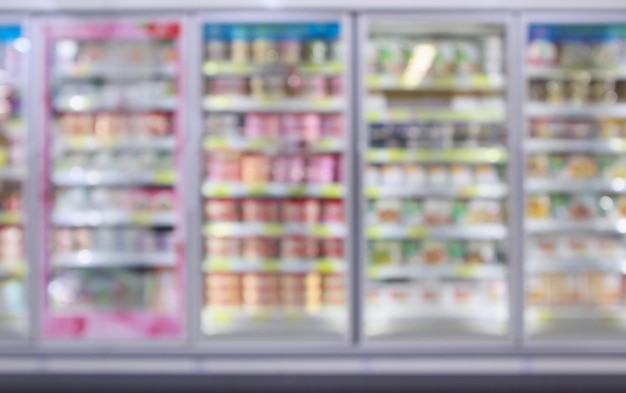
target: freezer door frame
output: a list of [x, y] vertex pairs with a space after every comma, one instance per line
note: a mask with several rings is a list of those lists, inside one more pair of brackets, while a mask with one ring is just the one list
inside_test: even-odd
[[[626, 24], [626, 10], [607, 11], [589, 10], [590, 11], [572, 10], [559, 12], [555, 11], [524, 11], [520, 13], [520, 26], [521, 34], [519, 43], [525, 46], [521, 52], [525, 54], [529, 26], [536, 23], [557, 25], [578, 24]], [[617, 338], [605, 340], [582, 336], [573, 336], [567, 339], [536, 339], [529, 335], [524, 324], [523, 329], [524, 333], [523, 340], [524, 349], [530, 352], [538, 354], [545, 354], [557, 352], [566, 353], [621, 353], [626, 351], [626, 330], [621, 340]], [[526, 105], [528, 101], [528, 82], [526, 71], [526, 57], [524, 56], [520, 63], [522, 70], [520, 78], [521, 82], [521, 102], [522, 114], [521, 123], [522, 145], [529, 134], [529, 126], [526, 114]], [[520, 252], [522, 259], [521, 264], [525, 263], [524, 255], [525, 251], [525, 231], [523, 223], [520, 242], [523, 246]], [[522, 196], [525, 201], [527, 194], [522, 182]], [[525, 179], [525, 167], [523, 164], [520, 178]], [[520, 278], [525, 282], [527, 277], [524, 269]], [[526, 314], [526, 307], [523, 303], [522, 313]], [[526, 160], [526, 154], [522, 153], [522, 160]], [[525, 298], [525, 286], [522, 290]], [[525, 209], [525, 202], [521, 208]]]
[[37, 341], [35, 349], [39, 351], [90, 354], [100, 351], [123, 354], [155, 349], [166, 354], [183, 349], [188, 345], [187, 300], [189, 292], [185, 289], [187, 280], [186, 223], [185, 207], [183, 205], [187, 186], [181, 174], [184, 162], [184, 151], [177, 152], [181, 156], [174, 169], [178, 176], [172, 188], [177, 190], [178, 197], [175, 227], [181, 240], [182, 255], [177, 255], [177, 283], [181, 308], [179, 316], [181, 327], [178, 337], [155, 339], [147, 336], [139, 339], [117, 338], [92, 339], [78, 336], [71, 338], [46, 338], [43, 329], [43, 322], [46, 316], [47, 293], [45, 289], [49, 278], [50, 258], [46, 251], [51, 242], [48, 233], [53, 226], [49, 221], [51, 210], [40, 204], [47, 193], [51, 192], [53, 187], [48, 172], [52, 165], [51, 144], [53, 138], [51, 126], [52, 116], [50, 100], [50, 67], [47, 63], [47, 54], [52, 41], [44, 32], [45, 27], [64, 23], [68, 25], [84, 25], [89, 22], [98, 22], [116, 24], [129, 24], [139, 22], [177, 22], [181, 28], [175, 40], [179, 49], [179, 70], [176, 75], [179, 98], [175, 104], [177, 139], [176, 149], [183, 149], [187, 135], [187, 111], [183, 102], [187, 89], [187, 79], [183, 73], [186, 66], [186, 36], [190, 18], [184, 11], [166, 12], [158, 12], [150, 11], [97, 13], [91, 12], [72, 12], [35, 14], [30, 17], [34, 39], [32, 82], [31, 93], [41, 109], [34, 111], [32, 116], [37, 127], [36, 143], [32, 167], [37, 169], [30, 176], [37, 185], [36, 202], [38, 231], [36, 248], [40, 254], [37, 257], [36, 284], [39, 288], [36, 301]]
[[[355, 220], [352, 209], [355, 204], [355, 192], [354, 153], [353, 110], [350, 106], [355, 100], [350, 67], [352, 63], [352, 48], [354, 44], [352, 15], [348, 12], [336, 11], [323, 12], [261, 10], [256, 12], [248, 11], [221, 11], [200, 13], [194, 19], [196, 35], [194, 46], [203, 45], [202, 28], [207, 23], [315, 23], [334, 22], [339, 23], [341, 40], [344, 46], [344, 69], [342, 73], [345, 98], [344, 120], [346, 146], [343, 153], [343, 168], [345, 189], [344, 202], [345, 221], [347, 233], [344, 238], [345, 274], [348, 283], [345, 287], [346, 303], [345, 310], [346, 332], [334, 338], [322, 338], [311, 335], [296, 339], [282, 340], [275, 338], [254, 337], [249, 339], [224, 335], [209, 336], [202, 333], [202, 318], [195, 317], [197, 346], [202, 350], [219, 351], [225, 353], [245, 351], [255, 353], [291, 353], [305, 351], [316, 353], [329, 353], [348, 350], [356, 341], [357, 321], [353, 314], [358, 299], [353, 294], [356, 283], [355, 266], [357, 260], [352, 246], [356, 243], [355, 231]], [[202, 225], [204, 220], [202, 214], [196, 214], [194, 222], [189, 230], [189, 242], [194, 246], [190, 253], [191, 260], [195, 261], [194, 267], [196, 278], [193, 283], [192, 293], [195, 309], [189, 311], [198, 314], [202, 312], [204, 305], [204, 288], [202, 264], [204, 258]], [[198, 51], [193, 48], [189, 51], [199, 53], [187, 70], [194, 79], [195, 88], [190, 106], [196, 111], [191, 116], [193, 123], [192, 136], [195, 140], [195, 146], [202, 146], [202, 118], [206, 112], [202, 105], [202, 92], [197, 88], [203, 85], [204, 77], [200, 71], [203, 60], [203, 49]], [[193, 154], [187, 156], [195, 161], [190, 166], [190, 174], [198, 181], [189, 192], [195, 206], [194, 210], [199, 213], [203, 211], [201, 185], [203, 152], [201, 147], [196, 147]]]
[[[364, 333], [361, 338], [361, 346], [369, 351], [378, 352], [392, 351], [399, 353], [511, 353], [520, 347], [522, 320], [519, 312], [521, 299], [520, 284], [518, 280], [521, 262], [517, 251], [521, 226], [519, 207], [521, 202], [517, 196], [521, 181], [515, 177], [519, 165], [518, 146], [519, 133], [517, 121], [519, 105], [516, 98], [519, 94], [518, 78], [519, 73], [515, 65], [518, 57], [514, 49], [517, 42], [517, 22], [514, 13], [505, 11], [484, 12], [478, 11], [468, 11], [463, 13], [456, 11], [427, 11], [402, 13], [368, 12], [360, 13], [358, 17], [358, 27], [357, 46], [363, 50], [367, 41], [368, 27], [371, 22], [390, 21], [425, 23], [430, 25], [438, 23], [481, 24], [500, 24], [505, 35], [503, 57], [505, 61], [507, 130], [509, 155], [508, 168], [508, 183], [509, 187], [508, 202], [509, 219], [506, 225], [509, 234], [506, 240], [508, 252], [508, 266], [506, 278], [508, 289], [508, 298], [507, 307], [509, 315], [507, 333], [499, 337], [482, 339], [444, 338], [434, 340], [426, 338], [406, 339], [387, 339], [373, 340]], [[362, 325], [360, 331], [365, 332], [364, 320], [365, 309], [363, 288], [367, 279], [365, 273], [367, 269], [367, 240], [363, 230], [367, 201], [361, 183], [357, 219], [360, 223], [358, 236], [359, 240], [358, 250], [360, 275], [359, 312]], [[363, 99], [358, 99], [355, 103], [358, 107], [357, 131], [358, 137], [358, 173], [363, 173], [367, 163], [366, 157], [367, 143], [367, 125]], [[366, 75], [364, 53], [360, 53], [354, 66], [358, 72], [357, 97], [365, 97], [367, 90], [365, 86]]]

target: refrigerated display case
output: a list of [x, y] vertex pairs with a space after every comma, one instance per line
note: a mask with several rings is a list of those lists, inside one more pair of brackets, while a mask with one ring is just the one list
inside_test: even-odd
[[76, 20], [62, 18], [42, 21], [46, 98], [41, 181], [43, 185], [42, 201], [44, 212], [41, 223], [44, 252], [41, 266], [42, 304], [41, 328], [44, 339], [173, 339], [182, 337], [184, 325], [184, 274], [183, 209], [180, 201], [183, 135], [182, 24], [176, 19], [122, 18], [111, 20], [83, 18]]
[[203, 24], [202, 61], [202, 122], [198, 128], [202, 135], [201, 173], [202, 215], [203, 295], [202, 332], [209, 337], [270, 338], [284, 340], [310, 338], [340, 338], [348, 334], [347, 274], [349, 259], [348, 226], [350, 221], [347, 180], [349, 141], [345, 44], [348, 32], [342, 17], [311, 14], [270, 18], [212, 14]]
[[24, 182], [26, 173], [25, 150], [27, 133], [24, 108], [25, 84], [26, 75], [24, 54], [29, 48], [29, 41], [23, 36], [23, 30], [20, 24], [0, 20], [0, 339], [13, 339], [25, 336], [29, 327], [26, 294], [26, 281], [28, 266], [26, 255], [26, 237], [24, 231]]
[[504, 338], [508, 331], [508, 210], [507, 85], [505, 53], [506, 17], [471, 18], [440, 15], [436, 18], [401, 16], [372, 15], [362, 25], [363, 52], [360, 59], [363, 75], [363, 94], [362, 126], [359, 130], [363, 152], [361, 175], [363, 187], [361, 219], [364, 224], [364, 243], [361, 249], [365, 283], [362, 291], [365, 339], [369, 341], [392, 340]]
[[525, 222], [526, 332], [533, 339], [565, 340], [584, 339], [622, 339], [626, 333], [626, 315], [623, 308], [626, 291], [624, 234], [626, 230], [626, 154], [626, 21], [604, 23], [590, 19], [539, 21], [529, 18], [526, 25], [526, 47], [525, 80], [527, 96], [525, 106], [525, 181], [526, 197]]

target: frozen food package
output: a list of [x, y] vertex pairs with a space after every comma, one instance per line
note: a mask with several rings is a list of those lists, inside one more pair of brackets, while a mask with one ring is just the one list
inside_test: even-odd
[[422, 242], [422, 257], [423, 263], [427, 264], [434, 265], [442, 264], [448, 262], [449, 258], [449, 250], [445, 242], [429, 240]]
[[227, 238], [213, 237], [211, 238], [206, 238], [205, 252], [208, 257], [225, 257], [229, 258], [238, 257], [240, 248], [240, 243], [239, 239], [231, 238]]
[[221, 221], [232, 222], [241, 220], [240, 209], [240, 204], [238, 200], [232, 199], [211, 199], [205, 201], [205, 219], [210, 222], [217, 222]]
[[241, 240], [241, 256], [245, 259], [253, 259], [273, 258], [278, 255], [277, 245], [275, 240], [269, 238], [257, 237], [250, 238], [246, 238]]
[[402, 244], [400, 241], [373, 241], [369, 243], [370, 250], [369, 248], [370, 263], [378, 265], [389, 265], [394, 264], [398, 265], [403, 263]]
[[263, 199], [249, 198], [242, 200], [241, 206], [241, 217], [243, 222], [276, 222], [279, 218], [278, 201], [271, 199]]
[[377, 221], [383, 223], [398, 223], [401, 221], [403, 204], [402, 200], [396, 199], [380, 199], [375, 202], [375, 209]]
[[454, 203], [450, 200], [428, 198], [430, 199], [425, 199], [422, 205], [422, 216], [425, 224], [430, 225], [447, 225], [453, 223], [453, 209]]
[[535, 195], [528, 195], [526, 199], [526, 216], [530, 219], [541, 220], [550, 219], [552, 210], [550, 196], [537, 194]]

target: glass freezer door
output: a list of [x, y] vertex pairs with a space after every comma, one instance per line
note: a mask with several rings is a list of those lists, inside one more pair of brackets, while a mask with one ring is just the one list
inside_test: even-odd
[[365, 335], [370, 339], [464, 339], [501, 337], [507, 332], [507, 202], [508, 198], [507, 173], [506, 83], [504, 57], [505, 28], [501, 23], [436, 23], [397, 18], [372, 17], [366, 29], [364, 117], [366, 128], [360, 131], [365, 151], [363, 169], [365, 244], [362, 252], [365, 265], [364, 308]]
[[532, 23], [528, 26], [525, 70], [528, 96], [525, 106], [526, 120], [526, 183], [525, 258], [527, 303], [526, 312], [526, 329], [530, 337], [539, 339], [614, 338], [626, 335], [625, 291], [626, 219], [626, 24], [586, 24], [546, 24]]
[[180, 24], [174, 20], [63, 20], [44, 23], [46, 74], [49, 103], [46, 109], [42, 203], [45, 207], [43, 281], [44, 295], [43, 336], [52, 339], [87, 339], [176, 338], [182, 335], [184, 313], [182, 223], [179, 189], [176, 174], [182, 146], [180, 66]]
[[344, 30], [338, 21], [322, 22], [303, 21], [208, 23], [204, 25], [203, 60], [203, 151], [202, 172], [204, 273], [205, 303], [201, 327], [206, 335], [224, 337], [261, 337], [285, 340], [312, 337], [339, 337], [347, 332], [346, 291], [346, 248], [347, 226], [345, 154], [347, 148], [346, 101], [343, 52]]
[[26, 171], [25, 150], [27, 133], [24, 115], [25, 60], [24, 53], [29, 50], [30, 44], [28, 40], [21, 36], [22, 30], [19, 25], [0, 24], [0, 340], [17, 338], [26, 334], [28, 323], [25, 280], [27, 272], [26, 241], [24, 223], [23, 194]]

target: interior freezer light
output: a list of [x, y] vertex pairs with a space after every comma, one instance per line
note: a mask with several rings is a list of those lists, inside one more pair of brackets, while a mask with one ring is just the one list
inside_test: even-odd
[[87, 108], [87, 100], [84, 96], [76, 95], [72, 96], [69, 100], [69, 105], [70, 109], [78, 111], [83, 110]]
[[77, 254], [77, 258], [79, 262], [79, 263], [86, 264], [91, 262], [93, 257], [91, 251], [86, 249], [82, 249], [84, 250], [80, 250]]
[[612, 209], [613, 207], [613, 201], [610, 197], [606, 196], [604, 196], [600, 198], [599, 204], [601, 208], [605, 211], [608, 211]]
[[429, 43], [430, 44], [418, 44], [414, 46], [411, 57], [403, 75], [403, 81], [405, 85], [412, 87], [418, 86], [426, 75], [432, 64], [436, 54], [436, 50], [434, 45]]
[[29, 39], [22, 37], [16, 39], [13, 43], [13, 48], [22, 53], [25, 53], [29, 51], [31, 47], [31, 43]]
[[74, 59], [78, 52], [78, 43], [73, 40], [62, 40], [57, 43], [56, 48], [57, 53], [64, 59]]
[[626, 220], [619, 220], [617, 224], [617, 228], [618, 232], [622, 233], [622, 234], [626, 233]]
[[612, 188], [616, 191], [621, 191], [625, 189], [626, 187], [626, 182], [624, 179], [620, 178], [617, 178], [612, 181]]

